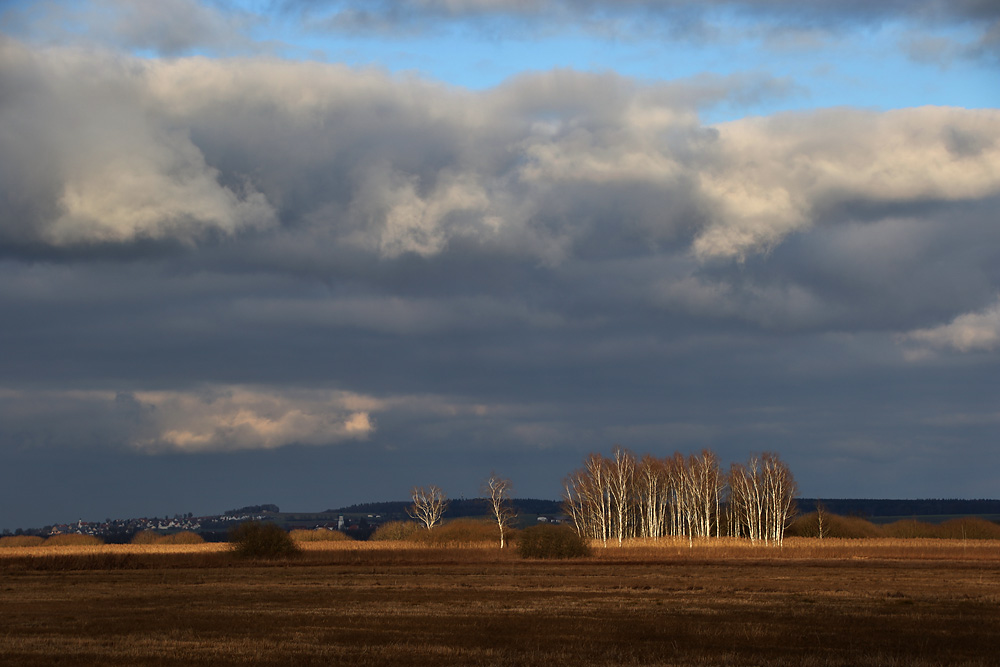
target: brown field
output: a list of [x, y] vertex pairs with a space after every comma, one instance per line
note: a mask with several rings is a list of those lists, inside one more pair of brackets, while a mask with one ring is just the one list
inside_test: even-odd
[[520, 561], [510, 549], [421, 546], [410, 543], [302, 542], [303, 555], [286, 562], [240, 562], [219, 544], [14, 547], [0, 550], [0, 663], [16, 665], [205, 665], [238, 664], [299, 665], [850, 665], [1000, 665], [1000, 544], [991, 541], [926, 539], [819, 540], [791, 538], [782, 549], [731, 542], [695, 544], [662, 542], [597, 548], [593, 557], [571, 561]]

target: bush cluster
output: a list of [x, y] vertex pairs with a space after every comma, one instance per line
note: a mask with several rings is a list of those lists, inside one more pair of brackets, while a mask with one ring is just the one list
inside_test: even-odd
[[320, 528], [315, 530], [297, 529], [290, 531], [289, 535], [294, 542], [329, 542], [352, 541], [351, 537], [339, 531]]
[[378, 527], [369, 539], [372, 541], [402, 541], [407, 539], [419, 531], [424, 531], [424, 528], [418, 523], [411, 521], [391, 521], [383, 524]]
[[486, 543], [494, 542], [499, 544], [499, 530], [496, 523], [466, 519], [456, 519], [445, 523], [441, 524], [429, 530], [421, 528], [404, 538], [408, 541], [437, 546]]
[[589, 543], [577, 534], [576, 530], [566, 525], [539, 524], [525, 529], [517, 536], [517, 548], [519, 555], [523, 558], [560, 559], [583, 557], [590, 555]]
[[201, 535], [190, 531], [182, 531], [180, 532], [168, 534], [161, 536], [157, 544], [164, 544], [183, 545], [198, 544], [205, 543]]
[[135, 534], [131, 540], [131, 544], [142, 545], [170, 545], [193, 544], [200, 544], [205, 541], [199, 534], [189, 531], [184, 531], [162, 535], [152, 530], [144, 530]]
[[[880, 537], [884, 536], [882, 528], [860, 517], [841, 516], [825, 512], [823, 516], [823, 537], [836, 538], [861, 538]], [[796, 518], [785, 531], [785, 537], [819, 537], [819, 527], [818, 516], [816, 511]]]
[[230, 530], [229, 541], [235, 554], [243, 558], [266, 559], [289, 557], [301, 552], [288, 533], [276, 524], [253, 521], [247, 521]]
[[42, 537], [34, 535], [16, 535], [0, 537], [0, 547], [9, 547], [13, 548], [20, 547], [29, 547], [42, 546], [46, 540]]
[[[961, 539], [1000, 539], [1000, 525], [990, 521], [973, 517], [953, 519], [939, 524], [934, 524], [910, 519], [906, 519], [883, 525], [878, 525], [859, 517], [848, 517], [825, 513], [823, 520], [823, 536], [833, 538], [904, 538]], [[797, 518], [786, 531], [786, 536], [803, 537], [819, 537], [817, 513], [813, 512]]]

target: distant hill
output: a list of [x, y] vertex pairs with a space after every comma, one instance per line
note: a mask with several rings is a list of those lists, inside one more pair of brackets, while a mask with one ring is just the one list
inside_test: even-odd
[[[907, 499], [797, 498], [797, 502], [800, 514], [814, 512], [817, 502], [821, 502], [829, 513], [847, 516], [858, 516], [876, 520], [880, 518], [974, 516], [1000, 516], [1000, 499]], [[363, 503], [327, 510], [323, 514], [366, 515], [378, 515], [384, 519], [407, 518], [406, 510], [412, 503], [407, 500]], [[491, 511], [487, 500], [482, 498], [451, 498], [446, 519], [489, 515]], [[511, 500], [519, 515], [553, 515], [562, 514], [562, 502], [557, 500], [518, 498]]]
[[[341, 508], [325, 510], [326, 514], [369, 514], [380, 515], [384, 517], [405, 517], [407, 508], [412, 505], [412, 501], [388, 501], [357, 504]], [[483, 498], [477, 498], [469, 499], [451, 499], [445, 518], [453, 518], [489, 515], [492, 511], [487, 500]], [[549, 515], [562, 514], [561, 501], [552, 500], [515, 498], [511, 501], [518, 514]]]
[[980, 515], [1000, 515], [1000, 500], [988, 499], [831, 499], [797, 498], [799, 512], [803, 514], [815, 511], [817, 502], [821, 502], [829, 513], [845, 516], [857, 516], [876, 520], [880, 518], [973, 516]]
[[280, 511], [279, 506], [272, 504], [263, 504], [261, 505], [253, 505], [235, 509], [226, 510], [223, 514], [230, 516], [236, 516], [253, 514], [270, 513], [279, 513]]

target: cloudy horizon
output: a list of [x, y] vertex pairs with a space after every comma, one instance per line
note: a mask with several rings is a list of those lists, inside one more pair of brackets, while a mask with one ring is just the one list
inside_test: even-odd
[[0, 529], [112, 517], [212, 512], [263, 502], [302, 512], [405, 497], [413, 485], [439, 484], [452, 497], [474, 497], [491, 470], [512, 479], [517, 497], [558, 498], [562, 480], [589, 453], [618, 445], [659, 456], [711, 448], [727, 463], [774, 450], [790, 465], [804, 497], [998, 498], [1000, 306], [1000, 6], [993, 2], [789, 3], [770, 0], [716, 2], [435, 0], [359, 3], [92, 0], [0, 3], [0, 398]]

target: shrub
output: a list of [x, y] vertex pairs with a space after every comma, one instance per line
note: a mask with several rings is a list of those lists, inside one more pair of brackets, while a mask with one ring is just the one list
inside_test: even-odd
[[91, 546], [104, 545], [103, 541], [95, 536], [79, 534], [61, 534], [51, 536], [45, 540], [44, 546]]
[[419, 524], [412, 521], [393, 521], [382, 524], [378, 527], [369, 539], [372, 541], [398, 541], [405, 540], [418, 531], [426, 530]]
[[[860, 538], [881, 537], [885, 535], [882, 528], [864, 519], [857, 517], [846, 517], [825, 512], [823, 520], [823, 536], [833, 538]], [[796, 518], [785, 531], [785, 537], [819, 537], [817, 512], [813, 512]]]
[[541, 524], [524, 529], [517, 538], [517, 548], [519, 555], [523, 558], [570, 558], [583, 557], [590, 554], [590, 548], [587, 542], [570, 526], [562, 525]]
[[886, 536], [892, 538], [934, 538], [939, 537], [939, 532], [936, 527], [928, 523], [919, 521], [914, 519], [902, 519], [883, 526], [883, 530]]
[[152, 530], [144, 530], [135, 534], [131, 540], [131, 544], [142, 545], [168, 545], [191, 544], [199, 544], [205, 541], [199, 534], [189, 531], [184, 531], [176, 533], [162, 535]]
[[352, 541], [349, 536], [339, 531], [320, 528], [313, 530], [298, 529], [290, 531], [289, 536], [296, 542], [329, 542]]
[[205, 542], [201, 535], [190, 531], [182, 531], [175, 533], [160, 536], [156, 543], [157, 544], [180, 545], [200, 544]]
[[479, 521], [472, 519], [456, 519], [429, 529], [421, 529], [412, 533], [405, 539], [409, 541], [438, 546], [468, 544], [491, 542], [499, 543], [499, 530], [496, 523]]
[[949, 539], [1000, 539], [1000, 525], [984, 519], [972, 517], [967, 517], [948, 520], [939, 526], [941, 537]]
[[142, 545], [150, 545], [158, 543], [161, 536], [153, 530], [143, 530], [135, 534], [131, 540], [131, 544]]
[[297, 555], [300, 550], [287, 532], [275, 524], [249, 521], [240, 524], [230, 531], [229, 540], [235, 554], [244, 558], [259, 558], [263, 559], [287, 557]]
[[0, 547], [34, 547], [44, 545], [45, 539], [36, 535], [16, 535], [0, 537]]

